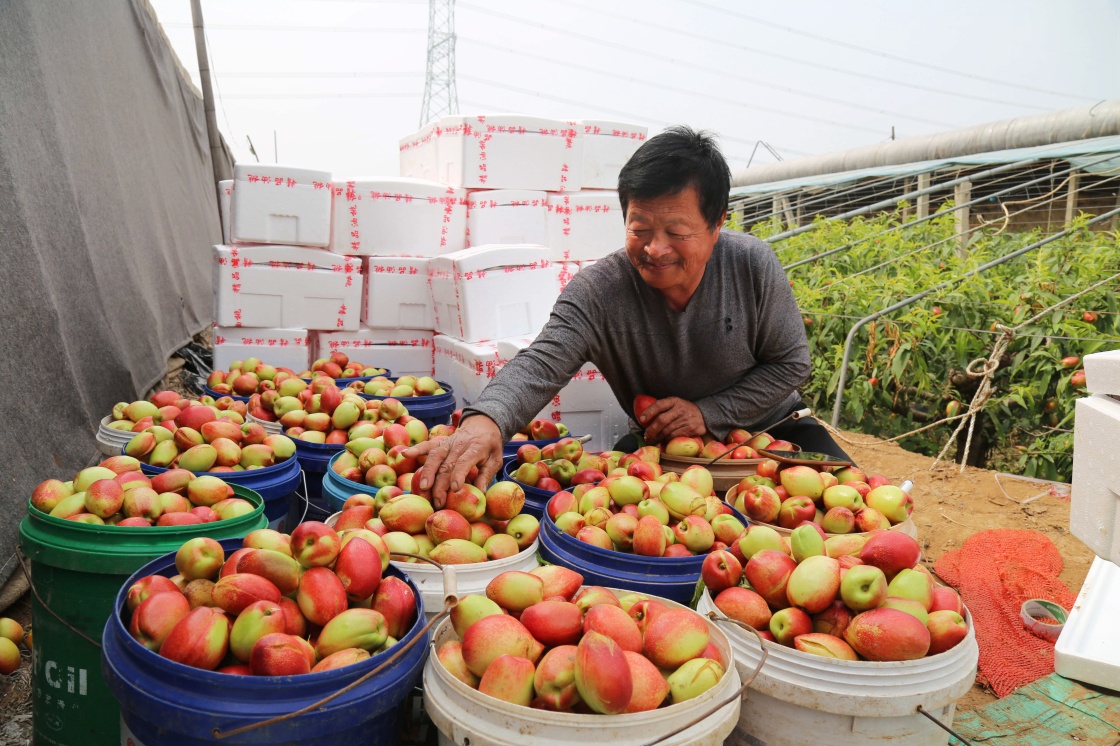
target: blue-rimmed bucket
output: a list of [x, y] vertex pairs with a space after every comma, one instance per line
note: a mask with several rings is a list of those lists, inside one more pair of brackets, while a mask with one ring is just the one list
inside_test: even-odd
[[503, 481], [511, 481], [521, 486], [526, 496], [526, 500], [522, 511], [533, 515], [542, 521], [547, 503], [555, 493], [522, 483], [515, 479], [513, 475], [520, 465], [514, 459], [503, 463], [502, 477]]
[[[580, 541], [560, 530], [547, 513], [541, 518], [540, 555], [546, 562], [560, 565], [579, 572], [584, 576], [585, 584], [615, 587], [667, 598], [688, 605], [693, 598], [706, 554], [687, 557], [650, 557], [604, 549]], [[746, 526], [750, 523], [741, 513], [732, 509], [732, 514]]]
[[296, 456], [303, 470], [307, 487], [306, 502], [294, 493], [291, 502], [291, 510], [288, 523], [290, 529], [299, 523], [302, 514], [306, 520], [321, 521], [336, 511], [330, 511], [322, 492], [322, 483], [330, 461], [345, 449], [345, 445], [314, 443], [293, 438], [296, 445]]
[[533, 440], [513, 441], [509, 441], [503, 444], [503, 455], [502, 459], [503, 465], [503, 469], [508, 464], [516, 459], [518, 450], [525, 445], [533, 445], [542, 449], [547, 445], [558, 442], [561, 438], [556, 438], [552, 439]]
[[207, 386], [204, 386], [204, 393], [216, 400], [223, 397], [230, 397], [236, 401], [247, 402], [251, 399], [247, 396], [234, 395], [233, 393], [223, 394], [217, 392]]
[[[379, 369], [385, 371], [383, 372], [369, 376], [359, 377], [344, 377], [333, 379], [337, 387], [343, 388], [354, 382], [366, 382], [378, 376], [391, 377], [391, 371], [387, 369]], [[314, 378], [302, 378], [305, 382], [310, 383]]]
[[[303, 481], [301, 465], [297, 459], [293, 457], [277, 464], [259, 469], [229, 472], [193, 472], [199, 476], [217, 476], [230, 483], [243, 486], [259, 493], [265, 502], [265, 514], [269, 522], [269, 527], [282, 532], [292, 529], [287, 524], [290, 505], [290, 496], [302, 486]], [[141, 463], [142, 472], [150, 476], [165, 472], [166, 468]]]
[[[121, 710], [121, 744], [144, 746], [167, 744], [190, 746], [215, 743], [215, 731], [225, 732], [300, 710], [348, 686], [408, 645], [413, 646], [387, 669], [326, 704], [301, 715], [224, 740], [231, 744], [259, 744], [328, 743], [332, 746], [391, 746], [398, 743], [403, 703], [419, 681], [429, 648], [429, 633], [421, 634], [425, 622], [420, 591], [408, 576], [391, 566], [385, 573], [408, 583], [416, 599], [416, 621], [397, 645], [362, 662], [342, 668], [295, 676], [241, 676], [198, 669], [165, 659], [139, 644], [127, 633], [127, 588], [138, 579], [150, 574], [176, 575], [173, 552], [147, 564], [128, 579], [117, 594], [113, 610], [102, 636], [102, 673]], [[221, 542], [228, 555], [242, 546], [240, 539]]]
[[[451, 417], [456, 408], [453, 388], [448, 383], [438, 382], [446, 393], [437, 395], [408, 397], [397, 399], [405, 406], [409, 415], [423, 421], [428, 428], [441, 424], [450, 425]], [[378, 401], [394, 397], [374, 396], [358, 392], [364, 399]]]
[[100, 673], [100, 653], [94, 641], [100, 639], [123, 582], [139, 568], [169, 552], [175, 552], [185, 541], [200, 536], [237, 539], [267, 525], [260, 496], [240, 485], [232, 485], [235, 495], [252, 503], [255, 509], [243, 515], [215, 522], [177, 526], [119, 526], [93, 525], [56, 518], [29, 505], [19, 526], [21, 550], [30, 559], [32, 588], [31, 619], [34, 629], [33, 690], [37, 693], [31, 704], [34, 743], [72, 746], [124, 743], [120, 737], [120, 716], [116, 703]]
[[361, 493], [375, 496], [380, 488], [352, 481], [341, 476], [332, 468], [333, 463], [341, 456], [341, 452], [330, 459], [322, 480], [322, 498], [331, 514], [341, 511], [347, 498], [352, 495]]

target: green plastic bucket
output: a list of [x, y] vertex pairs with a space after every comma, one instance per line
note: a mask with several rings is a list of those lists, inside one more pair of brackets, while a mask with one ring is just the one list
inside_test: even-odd
[[[253, 502], [256, 508], [248, 514], [229, 520], [185, 526], [117, 527], [90, 525], [52, 517], [27, 504], [27, 515], [20, 523], [21, 550], [31, 561], [32, 585], [43, 603], [32, 594], [33, 660], [33, 743], [37, 746], [117, 746], [121, 743], [119, 706], [102, 678], [100, 640], [116, 596], [124, 582], [141, 566], [176, 549], [185, 541], [199, 535], [217, 539], [238, 538], [267, 525], [263, 500], [255, 491], [233, 484], [235, 495]], [[43, 604], [81, 633], [99, 644], [92, 644], [46, 610]]]

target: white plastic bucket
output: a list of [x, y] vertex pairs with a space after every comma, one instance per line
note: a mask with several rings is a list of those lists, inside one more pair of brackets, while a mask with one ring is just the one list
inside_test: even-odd
[[[527, 572], [538, 567], [537, 557], [538, 539], [534, 541], [530, 546], [517, 554], [507, 558], [478, 563], [453, 565], [456, 571], [458, 594], [460, 598], [470, 594], [484, 594], [488, 583], [502, 573], [508, 571], [520, 571]], [[395, 561], [391, 563], [410, 577], [421, 591], [426, 616], [430, 618], [442, 611], [444, 604], [444, 588], [442, 571], [433, 565], [422, 562]]]
[[280, 423], [261, 420], [249, 414], [246, 417], [249, 422], [259, 424], [270, 434], [283, 434], [283, 429]]
[[[979, 653], [971, 616], [964, 613], [969, 628], [968, 637], [947, 652], [913, 661], [888, 662], [840, 661], [812, 655], [766, 641], [768, 659], [744, 699], [737, 730], [728, 743], [755, 746], [818, 746], [825, 741], [831, 746], [861, 746], [865, 744], [888, 743], [892, 746], [943, 746], [949, 742], [950, 735], [916, 711], [918, 706], [951, 728], [956, 701], [970, 689], [975, 678]], [[729, 628], [728, 634], [741, 675], [751, 673], [762, 655], [757, 638], [745, 631]], [[703, 614], [713, 611], [721, 615], [706, 589], [696, 609]]]
[[[530, 546], [517, 554], [507, 558], [478, 563], [452, 565], [456, 572], [458, 598], [472, 594], [484, 594], [487, 584], [500, 574], [507, 571], [529, 571], [538, 567], [537, 554], [539, 540], [535, 540]], [[442, 570], [433, 565], [419, 561], [410, 562], [394, 560], [390, 563], [408, 575], [421, 591], [426, 616], [430, 619], [443, 610], [445, 598]], [[335, 513], [325, 520], [326, 524], [333, 527], [341, 513]]]
[[[432, 649], [423, 673], [424, 708], [438, 729], [440, 746], [552, 746], [601, 743], [616, 746], [636, 746], [647, 743], [697, 717], [736, 692], [742, 683], [734, 661], [734, 650], [727, 636], [714, 623], [709, 622], [711, 640], [729, 664], [722, 680], [716, 686], [692, 700], [646, 712], [608, 716], [552, 712], [510, 704], [478, 692], [455, 678], [439, 663], [436, 652], [443, 643], [457, 638], [449, 619], [436, 626], [432, 641]], [[736, 727], [742, 700], [736, 699], [689, 729], [663, 742], [667, 746], [721, 746]], [[675, 608], [681, 605], [665, 599], [657, 600]], [[612, 589], [619, 596], [630, 592]]]
[[115, 456], [120, 455], [123, 449], [136, 433], [118, 430], [109, 427], [110, 423], [114, 421], [111, 415], [103, 418], [100, 422], [96, 437], [99, 452], [107, 456]]

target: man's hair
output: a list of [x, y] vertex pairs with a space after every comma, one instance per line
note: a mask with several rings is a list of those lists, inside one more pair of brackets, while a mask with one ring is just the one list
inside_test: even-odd
[[690, 186], [694, 186], [698, 194], [700, 210], [710, 230], [717, 228], [727, 209], [730, 186], [730, 169], [716, 142], [713, 134], [705, 130], [697, 131], [683, 125], [670, 127], [642, 144], [619, 172], [618, 193], [624, 219], [631, 199], [651, 199], [680, 193]]

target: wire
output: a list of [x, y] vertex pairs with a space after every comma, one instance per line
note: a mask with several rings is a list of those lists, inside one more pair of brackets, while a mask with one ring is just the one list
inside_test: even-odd
[[[724, 69], [714, 68], [677, 60], [641, 50], [612, 43], [611, 46], [635, 54], [639, 54], [679, 66], [685, 66], [711, 74], [720, 75], [739, 81], [800, 96], [842, 105], [861, 110], [910, 120], [943, 128], [952, 128], [958, 126], [947, 123], [884, 110], [844, 100], [815, 94], [732, 73]], [[565, 66], [569, 68], [581, 69], [600, 74], [611, 74], [602, 69], [579, 65], [571, 61], [517, 50], [469, 37], [459, 36], [458, 40], [497, 50], [504, 51]], [[649, 80], [639, 82], [676, 91], [680, 91]], [[725, 103], [739, 103], [722, 97], [707, 96]], [[704, 95], [693, 91], [694, 95]]]
[[706, 45], [716, 44], [731, 48], [738, 52], [751, 52], [765, 57], [768, 61], [779, 60], [898, 86], [961, 98], [999, 104], [1040, 111], [1050, 111], [1049, 107], [1040, 106], [996, 99], [986, 96], [975, 95], [877, 76], [864, 72], [858, 72], [744, 45], [738, 40], [730, 42], [706, 35], [688, 32], [681, 29], [609, 12], [597, 7], [584, 5], [563, 0], [551, 0], [556, 2], [628, 21], [635, 24], [664, 31], [699, 40]]
[[834, 45], [887, 59], [970, 79], [1023, 90], [1066, 98], [1094, 102], [1097, 98], [1039, 88], [963, 72], [876, 50], [824, 36], [804, 31], [733, 10], [697, 0], [679, 0], [679, 2], [716, 11], [790, 33]]
[[426, 75], [422, 70], [417, 72], [354, 72], [350, 73], [342, 72], [230, 72], [220, 74], [225, 78], [355, 78], [405, 78], [416, 77]]
[[[796, 113], [770, 107], [723, 100], [726, 103], [732, 103], [747, 108], [771, 113], [803, 121], [809, 121], [856, 130], [881, 134], [882, 129], [851, 124], [815, 117], [796, 114]], [[690, 63], [621, 44], [616, 41], [601, 40], [572, 31], [560, 30], [559, 33], [586, 41], [611, 47], [613, 49], [648, 57], [680, 66], [696, 67]], [[469, 8], [475, 11], [509, 20], [521, 24], [557, 32], [555, 27], [483, 8], [469, 3], [458, 2], [458, 6]], [[674, 91], [690, 93], [694, 92], [674, 88]], [[626, 79], [636, 82], [642, 82], [632, 78]]]
[[[352, 26], [270, 26], [251, 24], [207, 24], [206, 28], [210, 30], [235, 31], [262, 31], [267, 32], [278, 31], [303, 33], [308, 32], [382, 33], [427, 33], [427, 27], [408, 27], [392, 28], [388, 27]], [[181, 22], [168, 22], [161, 25], [168, 28], [193, 28], [192, 24]]]
[[[690, 95], [745, 109], [765, 112], [836, 126], [873, 132], [880, 131], [874, 128], [852, 125], [816, 117], [799, 115], [787, 111], [706, 94], [693, 90], [654, 82], [602, 69], [582, 65], [566, 60], [561, 60], [520, 52], [471, 38], [459, 37], [459, 41], [465, 41], [494, 49], [513, 52], [528, 57], [555, 63], [569, 69], [582, 70], [628, 82], [651, 86], [678, 94]], [[662, 59], [667, 62], [675, 62], [672, 60], [646, 53], [638, 49], [621, 45], [616, 45], [619, 49], [632, 53]]]
[[413, 98], [421, 96], [421, 92], [371, 92], [349, 93], [286, 93], [259, 93], [229, 94], [226, 98], [233, 99], [281, 99], [285, 98], [298, 99], [360, 98]]

